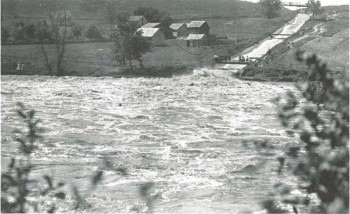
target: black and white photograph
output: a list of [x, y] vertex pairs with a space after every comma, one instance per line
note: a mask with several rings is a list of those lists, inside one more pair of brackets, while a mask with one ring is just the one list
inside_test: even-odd
[[1, 0], [1, 213], [97, 213], [262, 214], [277, 213], [302, 214], [349, 214], [349, 0]]

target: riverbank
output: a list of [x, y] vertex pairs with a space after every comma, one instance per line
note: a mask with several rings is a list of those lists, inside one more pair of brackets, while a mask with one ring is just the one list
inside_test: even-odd
[[311, 53], [315, 53], [327, 64], [328, 68], [332, 70], [334, 75], [338, 76], [340, 78], [348, 78], [349, 74], [349, 6], [335, 6], [331, 7], [325, 7], [325, 11], [335, 13], [334, 20], [329, 21], [323, 20], [317, 20], [311, 19], [305, 22], [299, 31], [275, 46], [264, 56], [265, 60], [263, 60], [259, 63], [260, 67], [248, 66], [242, 70], [242, 75], [240, 78], [249, 80], [270, 81], [268, 80], [279, 81], [295, 81], [306, 80], [308, 69], [305, 65], [301, 65], [295, 58], [295, 54], [297, 50], [303, 50]]

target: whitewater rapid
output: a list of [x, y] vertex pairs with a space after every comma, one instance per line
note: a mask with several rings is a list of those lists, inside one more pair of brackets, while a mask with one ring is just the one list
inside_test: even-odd
[[[38, 165], [34, 174], [39, 175], [44, 172], [55, 174], [57, 178], [85, 190], [90, 182], [89, 177], [97, 170], [102, 168], [103, 158], [108, 158], [117, 166], [125, 167], [128, 173], [128, 177], [121, 177], [111, 170], [104, 170], [105, 179], [92, 194], [87, 193], [87, 199], [93, 206], [83, 212], [113, 213], [140, 211], [145, 211], [145, 205], [138, 195], [138, 187], [145, 182], [155, 182], [153, 193], [159, 195], [154, 206], [154, 211], [161, 213], [186, 213], [190, 212], [219, 213], [226, 213], [261, 210], [260, 201], [265, 198], [274, 183], [283, 180], [294, 182], [288, 175], [277, 176], [276, 170], [277, 166], [276, 157], [283, 153], [284, 149], [296, 140], [288, 136], [278, 119], [273, 99], [287, 90], [295, 91], [294, 86], [288, 83], [270, 83], [242, 81], [231, 77], [227, 72], [203, 68], [195, 70], [191, 75], [168, 78], [156, 78], [68, 77], [22, 76], [2, 76], [1, 90], [2, 148], [2, 163], [7, 162], [9, 157], [17, 154], [16, 145], [11, 136], [11, 131], [21, 125], [15, 109], [16, 102], [21, 102], [37, 111], [36, 117], [42, 119], [45, 140], [33, 156], [34, 162]], [[245, 148], [242, 141], [267, 140], [273, 145], [268, 149], [260, 150], [251, 145]], [[239, 171], [252, 166], [259, 166], [257, 171]], [[59, 212], [71, 212], [68, 205], [60, 207]], [[262, 162], [267, 163], [260, 168]]]

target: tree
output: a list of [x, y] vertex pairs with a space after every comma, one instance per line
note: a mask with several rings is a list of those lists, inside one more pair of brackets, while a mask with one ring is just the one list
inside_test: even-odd
[[76, 24], [74, 24], [73, 29], [73, 33], [76, 39], [79, 39], [77, 38], [81, 37], [82, 33], [82, 27], [80, 25]]
[[86, 33], [86, 37], [90, 39], [101, 39], [102, 37], [101, 33], [100, 32], [96, 26], [91, 24], [88, 29]]
[[114, 55], [114, 59], [120, 62], [121, 65], [125, 66], [125, 61], [128, 60], [131, 68], [132, 66], [131, 61], [134, 59], [139, 61], [141, 67], [143, 67], [141, 56], [145, 53], [150, 51], [150, 45], [149, 41], [141, 36], [141, 32], [135, 32], [137, 28], [137, 25], [132, 23], [127, 22], [127, 20], [123, 21], [121, 19], [119, 25], [119, 30], [114, 34], [112, 38], [114, 39], [114, 45], [112, 49]]
[[3, 27], [1, 29], [1, 40], [3, 41], [7, 41], [8, 40], [10, 36], [9, 31], [7, 28]]
[[[65, 18], [64, 22], [64, 26], [62, 27], [61, 28], [55, 19], [53, 13], [50, 14], [51, 28], [51, 33], [54, 44], [56, 50], [55, 55], [52, 60], [49, 59], [49, 55], [45, 48], [44, 41], [45, 36], [42, 34], [39, 37], [42, 52], [44, 56], [45, 62], [50, 75], [52, 76], [53, 74], [53, 63], [56, 67], [56, 71], [55, 75], [58, 76], [62, 76], [64, 75], [64, 71], [62, 67], [62, 64], [64, 56], [66, 42], [67, 30], [67, 21]], [[46, 32], [44, 31], [40, 31], [41, 33]], [[63, 17], [67, 17], [66, 15]], [[41, 22], [44, 23], [46, 22]]]
[[36, 25], [36, 37], [38, 40], [39, 41], [48, 41], [52, 40], [51, 31], [50, 33], [50, 28], [46, 20], [39, 20]]
[[[282, 202], [293, 204], [303, 204], [307, 206], [309, 213], [349, 213], [349, 83], [348, 79], [335, 76], [315, 55], [308, 56], [301, 52], [297, 52], [297, 59], [302, 62], [306, 62], [311, 69], [309, 76], [309, 81], [304, 85], [299, 85], [304, 100], [303, 104], [298, 101], [293, 93], [289, 92], [285, 99], [278, 99], [281, 109], [279, 116], [284, 126], [296, 131], [300, 135], [300, 140], [304, 146], [303, 148], [297, 146], [290, 148], [285, 157], [279, 157], [280, 165], [281, 170], [283, 166], [286, 158], [288, 158], [289, 164], [295, 165], [293, 173], [299, 178], [299, 188], [306, 190], [306, 192], [316, 194], [321, 203], [319, 206], [312, 206], [309, 197], [299, 198], [288, 195], [290, 188], [283, 188], [288, 190], [283, 192]], [[315, 86], [324, 88], [325, 96], [321, 105], [314, 97]], [[265, 206], [269, 211], [273, 212], [272, 206]], [[270, 205], [274, 203], [269, 202], [264, 205]]]
[[119, 5], [119, 1], [113, 0], [109, 0], [105, 2], [105, 12], [106, 18], [108, 23], [112, 24], [116, 24], [118, 20], [118, 14], [119, 14], [117, 10]]
[[25, 32], [26, 34], [24, 24], [23, 22], [16, 22], [14, 28], [14, 36], [16, 41], [24, 40], [25, 38]]
[[275, 18], [275, 17], [279, 16], [279, 13], [282, 7], [282, 3], [281, 0], [260, 0], [259, 2], [261, 9], [262, 14], [266, 16], [269, 19]]
[[321, 4], [319, 0], [315, 1], [316, 0], [308, 0], [307, 4], [306, 2], [307, 7], [307, 11], [311, 12], [314, 19], [315, 15], [321, 14], [323, 11], [322, 6], [321, 8]]
[[131, 54], [133, 58], [134, 59], [140, 62], [140, 67], [144, 68], [143, 67], [142, 60], [142, 55], [149, 51], [150, 51], [150, 43], [146, 38], [142, 37], [142, 32], [138, 31], [132, 37], [130, 41], [131, 45]]
[[26, 37], [29, 39], [34, 39], [36, 35], [36, 26], [34, 24], [30, 24], [26, 26], [25, 25], [25, 29]]

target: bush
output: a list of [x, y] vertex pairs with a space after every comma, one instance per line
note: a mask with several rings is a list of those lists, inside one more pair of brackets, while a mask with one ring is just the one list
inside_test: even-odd
[[[57, 198], [60, 199], [65, 199], [66, 194], [60, 189], [65, 185], [62, 182], [54, 183], [52, 177], [47, 175], [43, 175], [43, 180], [39, 180], [31, 178], [31, 172], [34, 167], [31, 161], [31, 156], [38, 147], [37, 143], [42, 137], [40, 134], [42, 129], [37, 126], [41, 121], [35, 118], [35, 111], [26, 109], [23, 104], [19, 103], [17, 113], [24, 121], [27, 127], [27, 130], [15, 130], [16, 137], [15, 139], [19, 144], [19, 150], [20, 156], [16, 158], [12, 158], [8, 166], [8, 170], [2, 173], [1, 178], [1, 212], [12, 213], [20, 213], [29, 212], [32, 210], [35, 212], [42, 212], [41, 207], [39, 207], [39, 196], [45, 197], [44, 196]], [[53, 204], [46, 208], [46, 212], [52, 212], [56, 209], [55, 204]], [[40, 188], [44, 185], [44, 189]], [[28, 198], [35, 198], [34, 200]]]
[[1, 40], [3, 41], [7, 41], [8, 40], [10, 36], [9, 31], [7, 28], [1, 28]]
[[[309, 72], [309, 82], [304, 86], [298, 85], [299, 89], [303, 92], [302, 97], [307, 101], [301, 105], [298, 101], [293, 93], [289, 92], [285, 98], [278, 98], [277, 100], [280, 105], [281, 109], [279, 116], [283, 125], [291, 130], [295, 130], [300, 136], [300, 141], [303, 143], [304, 147], [295, 146], [289, 149], [284, 157], [279, 157], [280, 165], [279, 173], [281, 173], [286, 159], [295, 166], [293, 172], [299, 179], [299, 188], [309, 194], [305, 197], [301, 198], [295, 197], [289, 194], [291, 189], [287, 187], [288, 191], [280, 192], [280, 200], [285, 203], [294, 205], [293, 209], [297, 213], [296, 205], [301, 205], [306, 207], [310, 213], [349, 213], [349, 85], [347, 79], [336, 79], [323, 63], [314, 55], [307, 57], [302, 52], [298, 52], [297, 57], [299, 61], [304, 62], [313, 69]], [[267, 210], [271, 212], [275, 211], [275, 199], [265, 201], [264, 205]], [[322, 106], [315, 97], [319, 89], [322, 88], [323, 97]], [[310, 194], [316, 194], [320, 204], [311, 203]], [[278, 184], [280, 185], [288, 186], [285, 184]]]
[[73, 33], [75, 38], [77, 39], [82, 36], [82, 27], [80, 25], [76, 24], [73, 26]]
[[96, 26], [94, 25], [90, 25], [86, 33], [86, 37], [90, 39], [102, 39], [102, 36], [100, 32]]

